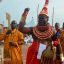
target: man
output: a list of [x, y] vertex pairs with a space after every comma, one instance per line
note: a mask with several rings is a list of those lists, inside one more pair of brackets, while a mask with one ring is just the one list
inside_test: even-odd
[[[27, 7], [25, 10], [26, 13], [22, 13], [25, 15], [21, 15], [23, 16], [21, 17], [25, 19], [21, 19], [20, 23], [19, 24], [19, 28], [18, 26], [19, 31], [20, 31], [26, 34], [31, 34], [33, 38], [33, 40], [32, 44], [28, 49], [26, 61], [26, 64], [41, 64], [39, 63], [44, 64], [53, 64], [53, 55], [51, 47], [52, 47], [52, 40], [53, 32], [52, 28], [48, 22], [49, 17], [48, 14], [48, 2], [50, 1], [46, 0], [45, 0], [45, 4], [43, 8], [38, 17], [38, 22], [37, 26], [33, 27], [29, 27], [28, 29], [28, 27], [24, 27], [26, 18], [29, 11], [29, 10]], [[49, 48], [49, 52], [48, 50]]]
[[63, 57], [64, 55], [64, 21], [63, 24], [62, 30], [60, 36], [60, 43], [62, 47]]
[[59, 23], [55, 23], [55, 28], [56, 30], [60, 29], [60, 24]]
[[55, 23], [55, 30], [57, 34], [57, 36], [60, 36], [61, 31], [60, 26], [60, 24], [59, 23]]
[[62, 54], [62, 49], [60, 41], [60, 37], [61, 31], [59, 23], [55, 23], [55, 32], [56, 34], [52, 37], [53, 41], [53, 46], [54, 46], [56, 51], [56, 55], [55, 64], [62, 64], [62, 59], [63, 55], [62, 57], [63, 52]]
[[[15, 20], [14, 19], [11, 23], [11, 30], [8, 30], [7, 32], [0, 34], [0, 41], [3, 40], [4, 40], [4, 56], [7, 52], [10, 58], [11, 58], [11, 62], [9, 63], [14, 64], [22, 64], [22, 59], [21, 52], [21, 48], [19, 46], [23, 44], [24, 42], [23, 34], [17, 30], [17, 24]], [[6, 54], [6, 59], [8, 57]], [[4, 64], [6, 64], [5, 62]], [[6, 53], [5, 54], [5, 52], [6, 52]]]

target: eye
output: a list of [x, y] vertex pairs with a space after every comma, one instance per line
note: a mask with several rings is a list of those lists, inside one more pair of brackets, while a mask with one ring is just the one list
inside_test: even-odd
[[42, 19], [44, 19], [43, 17]]

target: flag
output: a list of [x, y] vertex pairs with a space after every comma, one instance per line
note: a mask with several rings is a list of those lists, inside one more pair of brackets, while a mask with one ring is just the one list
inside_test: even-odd
[[9, 13], [6, 12], [6, 18], [9, 22], [10, 21], [11, 17]]
[[8, 29], [12, 28], [10, 26], [11, 15], [8, 13], [6, 13], [6, 20], [8, 20]]

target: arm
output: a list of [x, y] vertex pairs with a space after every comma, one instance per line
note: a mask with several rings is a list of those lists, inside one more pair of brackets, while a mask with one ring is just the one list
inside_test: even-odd
[[24, 43], [24, 38], [23, 33], [19, 32], [18, 35], [18, 44], [21, 45]]
[[25, 23], [26, 23], [26, 19], [29, 11], [29, 8], [26, 8], [23, 13], [22, 16], [21, 20], [19, 24], [18, 29], [19, 31], [24, 33], [27, 34], [25, 33], [30, 33], [32, 28], [24, 27]]
[[4, 40], [6, 36], [6, 32], [8, 31], [3, 31], [5, 32], [0, 33], [0, 41]]
[[6, 35], [2, 33], [1, 35], [0, 33], [0, 41], [4, 40], [5, 36]]

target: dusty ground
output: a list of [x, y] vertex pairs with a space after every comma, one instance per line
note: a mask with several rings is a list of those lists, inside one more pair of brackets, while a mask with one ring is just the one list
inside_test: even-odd
[[23, 56], [22, 54], [23, 60], [23, 64], [26, 64], [26, 58], [27, 52], [29, 45], [23, 45], [22, 48], [22, 52]]

